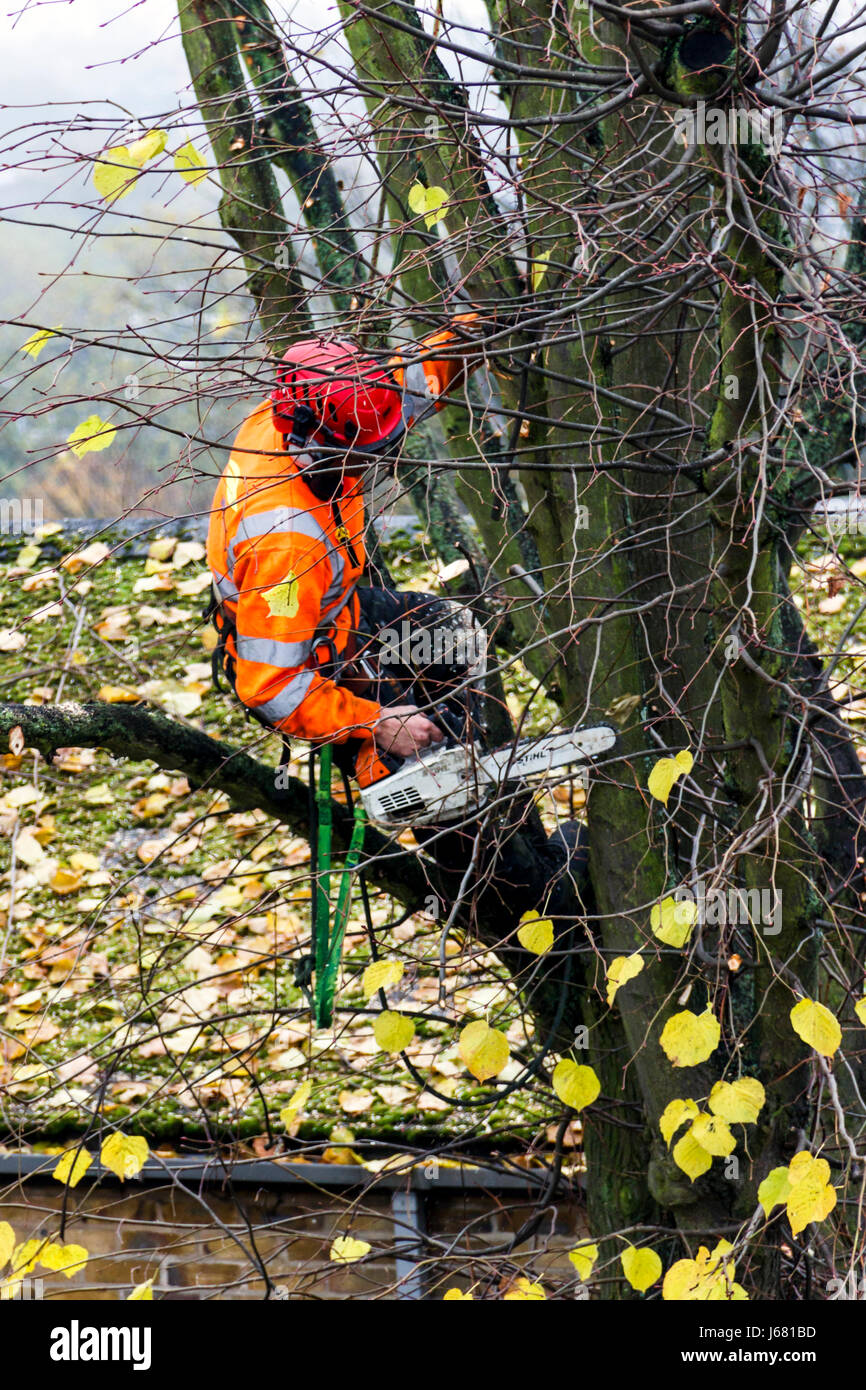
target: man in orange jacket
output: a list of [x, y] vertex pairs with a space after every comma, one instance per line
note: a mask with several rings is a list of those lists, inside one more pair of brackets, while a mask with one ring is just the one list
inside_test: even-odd
[[422, 595], [359, 586], [366, 567], [363, 487], [366, 470], [397, 453], [407, 430], [481, 362], [476, 343], [467, 328], [477, 316], [468, 313], [418, 344], [417, 360], [406, 365], [399, 355], [384, 365], [348, 341], [304, 341], [291, 348], [280, 362], [276, 391], [253, 408], [240, 430], [214, 498], [206, 549], [214, 583], [220, 659], [237, 696], [262, 723], [291, 737], [346, 745], [361, 783], [375, 780], [393, 767], [380, 756], [401, 759], [443, 740], [441, 727], [413, 704], [394, 703], [392, 689], [379, 687], [351, 663], [366, 651], [380, 628], [398, 620], [466, 626], [451, 604]]

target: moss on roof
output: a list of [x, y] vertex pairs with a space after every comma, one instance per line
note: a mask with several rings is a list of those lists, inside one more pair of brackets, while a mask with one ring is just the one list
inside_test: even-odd
[[[356, 892], [335, 1030], [316, 1035], [293, 971], [309, 930], [309, 847], [260, 813], [234, 813], [223, 796], [191, 791], [183, 777], [99, 751], [69, 749], [50, 766], [29, 750], [0, 762], [0, 925], [11, 963], [0, 984], [0, 1129], [7, 1141], [35, 1142], [88, 1131], [98, 1116], [156, 1140], [208, 1140], [285, 1131], [278, 1115], [302, 1080], [310, 1076], [314, 1092], [297, 1125], [299, 1138], [433, 1141], [447, 1136], [535, 1133], [551, 1109], [542, 1089], [465, 1111], [421, 1089], [398, 1060], [377, 1048], [360, 978], [370, 956]], [[3, 601], [3, 699], [144, 701], [277, 764], [281, 748], [210, 683], [210, 632], [200, 617], [209, 589], [201, 545], [183, 525], [138, 537], [91, 526], [0, 541], [0, 579]], [[456, 1054], [457, 1017], [491, 1012], [508, 1032], [515, 1058], [532, 1043], [496, 959], [453, 940], [446, 1007], [438, 1006], [438, 927], [419, 916], [386, 930], [395, 909], [386, 899], [373, 899], [373, 916], [386, 954], [405, 963], [405, 975], [392, 998], [419, 1016], [411, 1052], [440, 1095], [478, 1099], [481, 1093]], [[418, 576], [417, 548], [397, 540], [388, 556], [401, 583]], [[296, 773], [303, 776], [307, 750], [299, 745]]]
[[[279, 1115], [302, 1080], [312, 1079], [312, 1097], [290, 1129], [297, 1137], [350, 1144], [353, 1137], [425, 1144], [459, 1136], [477, 1140], [539, 1133], [551, 1114], [548, 1092], [538, 1083], [496, 1105], [457, 1109], [418, 1085], [400, 1063], [377, 1048], [360, 978], [370, 956], [356, 892], [335, 1030], [316, 1035], [293, 971], [309, 932], [309, 847], [259, 813], [235, 813], [222, 796], [190, 791], [185, 778], [96, 750], [69, 749], [48, 766], [30, 751], [0, 758], [0, 939], [10, 964], [0, 978], [0, 1134], [10, 1142], [37, 1142], [88, 1131], [100, 1117], [159, 1140], [202, 1142], [286, 1131]], [[141, 535], [86, 522], [35, 538], [0, 537], [2, 698], [38, 702], [76, 700], [143, 701], [277, 764], [281, 747], [210, 684], [210, 632], [201, 617], [209, 583], [196, 527], [183, 522]], [[451, 940], [446, 1003], [439, 1005], [438, 927], [418, 915], [388, 930], [394, 909], [386, 899], [374, 899], [373, 914], [383, 952], [405, 965], [405, 975], [388, 1001], [417, 1015], [413, 1059], [440, 1096], [477, 1100], [483, 1095], [456, 1054], [457, 1020], [486, 1016], [508, 1032], [514, 1069], [532, 1053], [531, 1031], [495, 958], [469, 941]], [[796, 596], [821, 647], [830, 648], [843, 636], [861, 600], [866, 540], [855, 535], [837, 547], [854, 573], [846, 577], [831, 546], [807, 538], [794, 576]], [[395, 537], [387, 555], [398, 582], [417, 589], [429, 584], [422, 538]], [[853, 629], [835, 673], [839, 694], [862, 683], [863, 652]], [[512, 701], [529, 692], [519, 668], [510, 678]], [[856, 699], [845, 708], [846, 719], [866, 719], [866, 702]], [[295, 772], [303, 777], [307, 750], [299, 745]]]

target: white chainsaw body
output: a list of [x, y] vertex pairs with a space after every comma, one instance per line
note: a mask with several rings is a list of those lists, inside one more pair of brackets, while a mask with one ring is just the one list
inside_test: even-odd
[[606, 724], [523, 740], [499, 750], [485, 751], [479, 743], [429, 751], [414, 759], [406, 760], [398, 770], [361, 791], [361, 799], [367, 815], [374, 822], [391, 827], [433, 824], [454, 820], [478, 810], [495, 797], [504, 784], [547, 775], [558, 768], [584, 763], [614, 748], [617, 732]]

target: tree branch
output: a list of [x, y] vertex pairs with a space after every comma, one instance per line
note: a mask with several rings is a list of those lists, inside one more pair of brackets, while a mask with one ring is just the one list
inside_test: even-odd
[[[274, 769], [242, 751], [158, 713], [141, 708], [66, 702], [51, 707], [0, 702], [0, 734], [6, 734], [19, 725], [28, 746], [36, 749], [50, 762], [59, 747], [100, 747], [122, 757], [155, 762], [158, 766], [186, 774], [193, 788], [223, 791], [239, 810], [262, 810], [304, 837], [309, 835], [308, 788], [300, 779], [287, 776], [285, 789], [276, 787]], [[421, 903], [431, 887], [418, 858], [396, 846], [369, 826], [365, 838], [365, 872], [370, 881], [409, 907]], [[334, 840], [338, 849], [348, 849], [352, 826], [351, 813], [338, 802], [331, 803]]]

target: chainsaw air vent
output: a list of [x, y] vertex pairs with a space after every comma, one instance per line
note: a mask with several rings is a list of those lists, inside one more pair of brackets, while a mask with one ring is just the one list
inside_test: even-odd
[[397, 819], [408, 818], [418, 811], [424, 809], [426, 804], [424, 799], [416, 789], [410, 786], [391, 793], [380, 794], [379, 803], [382, 812]]

